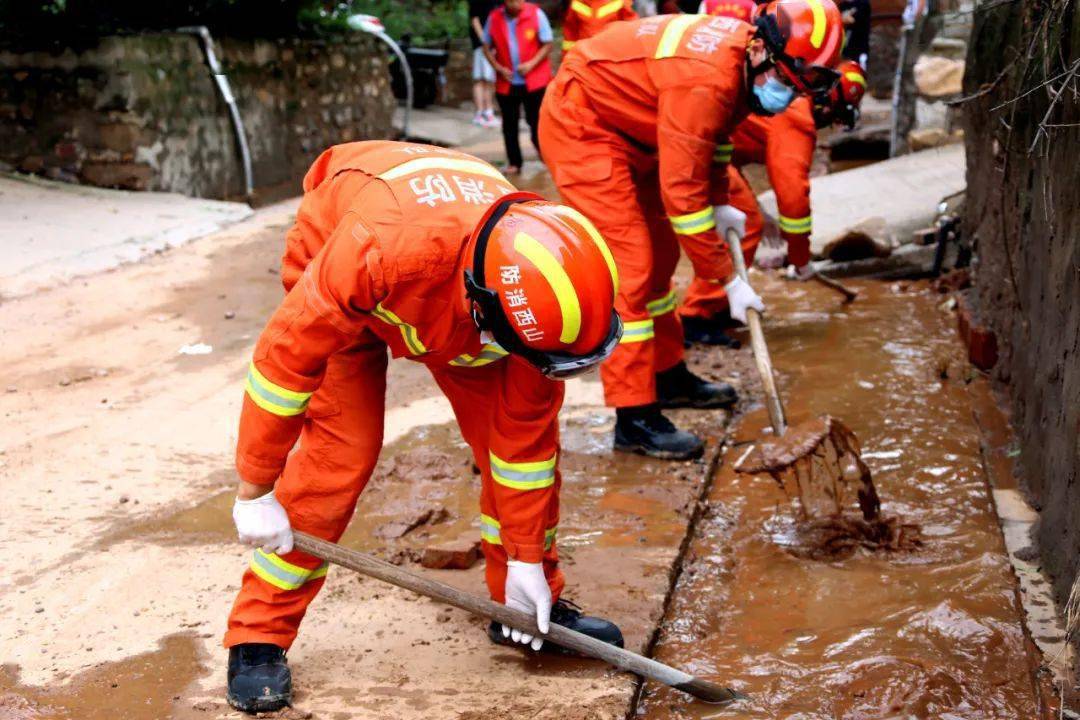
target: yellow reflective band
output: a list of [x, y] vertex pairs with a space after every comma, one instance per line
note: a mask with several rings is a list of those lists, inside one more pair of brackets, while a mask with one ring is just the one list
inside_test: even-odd
[[521, 254], [533, 264], [552, 288], [559, 306], [562, 322], [560, 341], [567, 344], [575, 342], [581, 331], [581, 309], [576, 291], [566, 271], [552, 253], [533, 237], [523, 232], [518, 232], [514, 239], [514, 250]]
[[417, 331], [415, 327], [403, 321], [394, 313], [388, 309], [383, 307], [380, 302], [373, 311], [373, 314], [385, 323], [398, 327], [404, 341], [410, 352], [414, 355], [420, 355], [425, 354], [427, 350], [425, 346], [419, 338]]
[[655, 60], [671, 57], [675, 55], [682, 37], [690, 25], [698, 21], [701, 16], [693, 15], [676, 15], [670, 20], [664, 30], [654, 55]]
[[496, 361], [508, 355], [507, 351], [496, 343], [487, 343], [482, 349], [478, 355], [463, 354], [450, 361], [449, 365], [463, 367], [479, 367]]
[[570, 7], [572, 10], [585, 17], [592, 17], [593, 11], [591, 7], [579, 0], [572, 0]]
[[555, 206], [555, 212], [569, 217], [581, 226], [595, 243], [607, 266], [612, 279], [614, 295], [617, 296], [619, 285], [619, 277], [616, 264], [604, 238], [592, 222], [576, 209], [563, 205]]
[[669, 293], [662, 297], [647, 303], [646, 307], [650, 317], [654, 318], [673, 311], [677, 305], [677, 298], [675, 290], [673, 288]]
[[[492, 517], [485, 514], [480, 514], [480, 532], [482, 540], [491, 544], [498, 545], [502, 545], [501, 536], [501, 525], [499, 521]], [[557, 533], [557, 527], [553, 527], [545, 530], [544, 549], [549, 550], [554, 544]]]
[[860, 73], [853, 71], [848, 71], [844, 73], [844, 77], [848, 80], [864, 87], [868, 86], [867, 85], [864, 75]]
[[620, 344], [643, 342], [654, 338], [655, 334], [654, 329], [654, 322], [651, 318], [647, 320], [624, 322], [624, 327], [623, 334], [620, 340]]
[[293, 391], [273, 383], [260, 373], [253, 362], [251, 362], [245, 385], [245, 392], [257, 406], [275, 415], [286, 417], [299, 415], [305, 412], [312, 393]]
[[509, 181], [497, 170], [489, 164], [480, 161], [438, 157], [426, 157], [413, 159], [385, 171], [378, 176], [381, 179], [387, 181], [396, 179], [419, 172], [433, 170], [448, 170], [483, 175], [493, 178], [509, 185]]
[[563, 40], [561, 46], [564, 51], [569, 49], [573, 47], [576, 41]]
[[556, 537], [557, 532], [557, 528], [550, 528], [545, 531], [545, 541], [544, 546], [545, 550], [549, 550], [554, 544]]
[[790, 218], [780, 215], [778, 219], [778, 224], [781, 230], [791, 233], [810, 233], [812, 229], [812, 216], [808, 216], [801, 218]]
[[304, 568], [287, 562], [275, 554], [263, 552], [259, 549], [253, 553], [250, 563], [250, 568], [254, 574], [268, 583], [282, 590], [294, 590], [309, 582], [326, 576], [329, 564], [325, 563], [313, 569]]
[[603, 18], [620, 10], [623, 5], [623, 0], [613, 0], [601, 6], [596, 12], [596, 16], [598, 19]]
[[721, 145], [717, 145], [714, 155], [714, 163], [721, 164], [730, 162], [733, 154], [734, 148], [733, 144], [723, 144]]
[[824, 8], [820, 0], [807, 0], [812, 12], [813, 18], [813, 27], [810, 40], [811, 44], [814, 48], [820, 48], [824, 40], [827, 27], [827, 23]]
[[699, 211], [679, 216], [674, 216], [669, 218], [670, 221], [676, 234], [688, 235], [700, 233], [715, 228], [715, 221], [713, 213], [713, 208], [711, 206]]
[[549, 460], [520, 463], [510, 463], [499, 458], [494, 453], [489, 452], [492, 477], [495, 482], [509, 488], [519, 490], [535, 490], [553, 486], [555, 481], [555, 473], [556, 458], [554, 454]]

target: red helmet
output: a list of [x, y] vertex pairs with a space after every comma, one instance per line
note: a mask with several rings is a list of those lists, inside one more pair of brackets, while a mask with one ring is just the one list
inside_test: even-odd
[[518, 192], [507, 195], [490, 207], [472, 235], [473, 265], [465, 274], [466, 291], [473, 304], [473, 317], [480, 329], [490, 331], [502, 348], [525, 359], [546, 375], [558, 378], [569, 377], [588, 370], [612, 353], [622, 334], [622, 323], [613, 307], [619, 281], [613, 257], [595, 226], [575, 209], [546, 201], [534, 193]]
[[842, 60], [836, 67], [839, 78], [829, 90], [815, 95], [813, 112], [816, 124], [820, 129], [835, 123], [841, 123], [850, 128], [854, 127], [859, 118], [859, 110], [867, 85], [864, 70], [858, 63], [848, 60]]
[[836, 80], [836, 72], [831, 69], [840, 57], [844, 33], [840, 11], [832, 0], [772, 0], [758, 7], [755, 22], [759, 36], [763, 39], [773, 61], [782, 77], [800, 93], [809, 94], [826, 90]]

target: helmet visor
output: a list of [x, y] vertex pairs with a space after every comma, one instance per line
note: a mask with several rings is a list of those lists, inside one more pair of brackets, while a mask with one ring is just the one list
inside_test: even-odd
[[780, 79], [800, 93], [807, 94], [827, 93], [839, 81], [839, 74], [833, 69], [817, 65], [801, 66], [801, 63], [780, 57], [775, 57], [775, 65]]
[[543, 374], [553, 379], [563, 380], [584, 374], [596, 367], [611, 355], [621, 338], [623, 331], [623, 325], [620, 317], [613, 310], [611, 328], [608, 335], [598, 348], [588, 355], [576, 356], [531, 351], [520, 354]]

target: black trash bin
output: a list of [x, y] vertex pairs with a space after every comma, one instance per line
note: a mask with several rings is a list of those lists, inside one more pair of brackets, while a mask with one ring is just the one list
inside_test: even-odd
[[[413, 107], [420, 109], [429, 106], [436, 100], [440, 86], [445, 83], [444, 70], [450, 54], [446, 49], [415, 47], [411, 46], [411, 38], [407, 33], [400, 42], [412, 73], [414, 94]], [[397, 99], [404, 100], [407, 94], [405, 77], [400, 66], [400, 62], [395, 56], [390, 66], [393, 93]]]

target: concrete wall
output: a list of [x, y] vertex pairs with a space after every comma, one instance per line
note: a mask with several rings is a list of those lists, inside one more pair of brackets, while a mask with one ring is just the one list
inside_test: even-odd
[[[194, 196], [220, 198], [243, 194], [242, 171], [227, 108], [213, 82], [199, 43], [191, 36], [164, 34], [105, 38], [88, 48], [30, 52], [0, 51], [0, 160], [22, 171], [107, 187], [174, 191]], [[218, 53], [237, 97], [253, 158], [255, 185], [263, 194], [278, 195], [299, 190], [299, 182], [313, 158], [326, 146], [348, 140], [391, 137], [392, 100], [385, 55], [370, 39], [360, 37], [345, 44], [309, 40], [255, 41], [219, 40]]]
[[[978, 243], [973, 302], [978, 315], [996, 332], [1001, 356], [993, 372], [996, 379], [1009, 390], [1013, 423], [1020, 440], [1019, 464], [1025, 485], [1042, 514], [1037, 533], [1045, 568], [1053, 575], [1057, 599], [1066, 599], [1080, 559], [1080, 249], [1080, 185], [1077, 171], [1080, 151], [1080, 105], [1074, 100], [1079, 78], [1071, 76], [1071, 89], [1063, 88], [1064, 74], [1080, 57], [1080, 23], [1067, 0], [1051, 0], [1050, 7], [1028, 0], [977, 12], [966, 64], [965, 94], [976, 96], [963, 105], [968, 183], [965, 233]], [[1051, 87], [1042, 86], [1057, 75]]]

